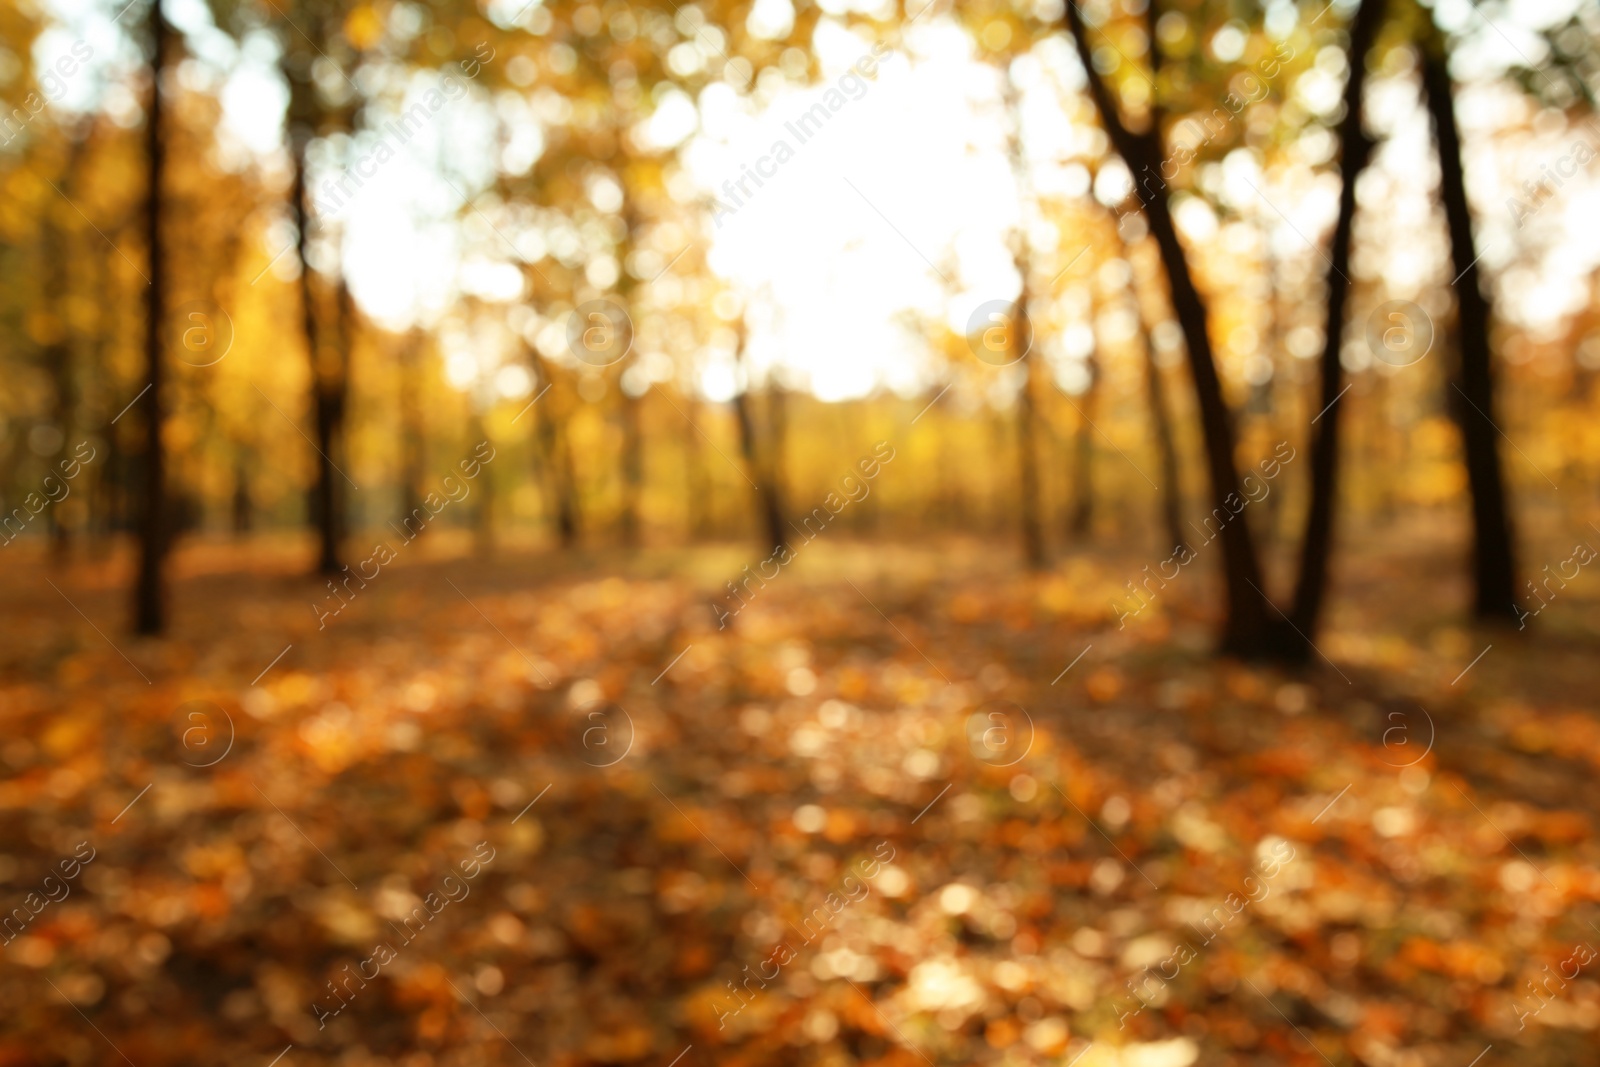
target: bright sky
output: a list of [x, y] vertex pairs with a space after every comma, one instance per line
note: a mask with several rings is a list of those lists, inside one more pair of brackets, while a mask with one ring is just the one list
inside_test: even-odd
[[[751, 305], [750, 359], [758, 370], [783, 364], [790, 382], [829, 400], [859, 396], [881, 387], [912, 392], [940, 379], [940, 362], [907, 322], [944, 320], [959, 331], [976, 304], [1015, 295], [1019, 282], [1005, 241], [1021, 210], [1006, 150], [1001, 77], [953, 21], [937, 15], [915, 25], [867, 82], [839, 80], [872, 44], [825, 18], [816, 35], [821, 79], [757, 106], [722, 83], [663, 108], [651, 131], [682, 147], [686, 171], [706, 195], [737, 209], [707, 223], [709, 264]], [[526, 171], [543, 146], [541, 117], [525, 96], [507, 93], [496, 101], [475, 84], [404, 144], [384, 134], [395, 155], [323, 221], [340, 242], [353, 293], [368, 314], [390, 328], [441, 324], [451, 380], [515, 395], [526, 390], [527, 376], [497, 370], [522, 361], [510, 329], [452, 321], [462, 293], [509, 305], [521, 296], [506, 230], [462, 206], [502, 168]], [[1594, 168], [1581, 168], [1520, 227], [1507, 201], [1583, 143], [1600, 146], [1596, 132], [1569, 130], [1556, 114], [1540, 116], [1533, 135], [1507, 140], [1501, 131], [1525, 124], [1533, 111], [1519, 90], [1482, 80], [1459, 97], [1485, 265], [1500, 277], [1500, 315], [1536, 331], [1552, 331], [1588, 301], [1587, 276], [1599, 266], [1600, 185]], [[1369, 81], [1369, 117], [1386, 139], [1379, 151], [1360, 233], [1385, 235], [1376, 266], [1395, 297], [1410, 298], [1444, 271], [1446, 248], [1429, 192], [1415, 177], [1435, 166], [1413, 78]], [[202, 0], [165, 0], [203, 62], [185, 64], [184, 85], [218, 91], [224, 104], [223, 158], [284, 173], [283, 118], [286, 96], [276, 71], [277, 45], [264, 33], [236, 44], [213, 27]], [[1221, 200], [1262, 227], [1280, 255], [1317, 257], [1305, 238], [1321, 242], [1331, 224], [1337, 180], [1273, 181], [1246, 152], [1235, 152], [1222, 171]], [[125, 34], [138, 11], [113, 28], [105, 2], [50, 0], [61, 25], [39, 38], [35, 61], [52, 61], [82, 37], [96, 54], [60, 104], [80, 108], [99, 103], [127, 126], [140, 122], [137, 102], [125, 86], [137, 58]], [[1085, 155], [1091, 132], [1069, 124], [1059, 102], [1082, 78], [1065, 37], [1052, 39], [1014, 67], [1036, 187], [1058, 190], [1069, 181], [1057, 160]], [[1516, 0], [1493, 26], [1466, 0], [1437, 0], [1440, 22], [1463, 31], [1457, 75], [1486, 76], [1522, 56], [1541, 59], [1544, 44], [1529, 29], [1563, 21], [1577, 0]], [[314, 156], [317, 186], [376, 149], [378, 135], [367, 134]], [[723, 186], [769, 158], [780, 140], [794, 153], [737, 206]], [[832, 90], [845, 93], [845, 105], [803, 143], [789, 125]], [[1294, 85], [1274, 85], [1273, 94], [1325, 99], [1338, 86], [1326, 67]], [[431, 72], [384, 87], [407, 108], [441, 83]], [[702, 371], [701, 388], [720, 399], [736, 387], [726, 365], [713, 360]], [[1079, 247], [1073, 236], [1032, 227], [1036, 252]], [[293, 238], [285, 210], [263, 238], [270, 257]], [[497, 120], [516, 133], [512, 149], [495, 157]], [[1179, 220], [1204, 238], [1208, 213], [1197, 209]], [[512, 231], [524, 250], [541, 239], [527, 227]], [[531, 333], [540, 325], [536, 314], [511, 317]], [[285, 281], [294, 274], [287, 255], [274, 268]]]

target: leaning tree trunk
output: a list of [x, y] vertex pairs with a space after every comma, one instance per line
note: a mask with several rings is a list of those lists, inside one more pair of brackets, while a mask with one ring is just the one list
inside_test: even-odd
[[145, 371], [148, 384], [145, 404], [146, 436], [142, 509], [139, 520], [139, 560], [134, 595], [135, 632], [150, 635], [162, 633], [166, 624], [165, 581], [164, 565], [167, 546], [164, 454], [162, 440], [163, 416], [163, 338], [167, 263], [163, 241], [162, 185], [165, 167], [162, 82], [170, 33], [159, 0], [151, 0], [149, 23], [152, 44], [150, 101], [146, 118], [147, 197], [145, 219], [149, 277], [146, 293]]
[[[1066, 14], [1091, 95], [1109, 138], [1134, 177], [1134, 188], [1160, 252], [1168, 279], [1172, 306], [1183, 335], [1199, 405], [1213, 510], [1229, 515], [1228, 499], [1239, 500], [1240, 483], [1234, 457], [1236, 438], [1212, 352], [1206, 306], [1194, 283], [1171, 214], [1168, 188], [1160, 175], [1163, 161], [1159, 111], [1153, 112], [1151, 128], [1139, 135], [1129, 130], [1123, 122], [1102, 75], [1095, 68], [1083, 16], [1076, 3], [1065, 4]], [[1283, 627], [1269, 615], [1270, 604], [1262, 590], [1259, 561], [1248, 523], [1232, 520], [1221, 527], [1225, 588], [1225, 613], [1220, 644], [1222, 651], [1253, 656], [1278, 654]], [[1159, 54], [1153, 37], [1150, 46], [1152, 58]]]
[[1459, 360], [1451, 383], [1458, 396], [1451, 398], [1462, 433], [1471, 496], [1474, 542], [1475, 613], [1482, 618], [1516, 618], [1513, 536], [1496, 435], [1489, 340], [1490, 305], [1481, 290], [1470, 210], [1464, 182], [1461, 140], [1454, 111], [1453, 88], [1442, 41], [1436, 35], [1422, 50], [1422, 73], [1427, 105], [1435, 130], [1441, 173], [1441, 194], [1448, 225], [1458, 311]]
[[1368, 55], [1383, 19], [1384, 0], [1363, 0], [1351, 24], [1347, 66], [1349, 71], [1344, 92], [1340, 134], [1341, 144], [1340, 178], [1342, 184], [1337, 219], [1330, 246], [1324, 347], [1320, 365], [1321, 396], [1310, 448], [1310, 496], [1298, 576], [1290, 617], [1296, 629], [1290, 659], [1309, 659], [1325, 595], [1333, 532], [1333, 514], [1336, 499], [1342, 383], [1342, 350], [1346, 310], [1351, 284], [1349, 276], [1357, 183], [1370, 158], [1372, 143], [1362, 127], [1362, 105]]

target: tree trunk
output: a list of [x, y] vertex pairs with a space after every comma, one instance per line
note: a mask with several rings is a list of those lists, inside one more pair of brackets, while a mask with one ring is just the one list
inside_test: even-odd
[[1030, 305], [1030, 267], [1026, 226], [1026, 215], [1033, 199], [1021, 142], [1021, 120], [1020, 103], [1009, 77], [1002, 71], [1006, 117], [1008, 121], [1007, 149], [1018, 200], [1019, 224], [1011, 235], [1013, 264], [1020, 278], [1020, 291], [1010, 310], [1006, 337], [1014, 358], [1020, 361], [1024, 377], [1019, 396], [1017, 440], [1019, 515], [1025, 564], [1032, 570], [1041, 570], [1047, 561], [1041, 514], [1042, 507], [1037, 452], [1037, 413], [1034, 389], [1035, 363], [1031, 353], [1033, 338], [1028, 313]]
[[145, 216], [149, 277], [146, 293], [145, 371], [148, 384], [144, 405], [146, 435], [142, 508], [139, 523], [139, 558], [134, 597], [134, 628], [138, 634], [153, 635], [163, 632], [166, 626], [165, 558], [167, 547], [166, 528], [165, 469], [162, 436], [164, 409], [163, 339], [166, 279], [166, 259], [163, 241], [163, 179], [165, 167], [162, 79], [165, 67], [170, 31], [161, 8], [161, 0], [152, 0], [148, 26], [152, 42], [151, 93], [146, 119], [147, 194]]
[[1086, 360], [1090, 379], [1088, 387], [1083, 395], [1074, 437], [1072, 495], [1067, 524], [1069, 537], [1078, 543], [1085, 540], [1092, 530], [1094, 509], [1094, 496], [1092, 480], [1093, 440], [1092, 413], [1095, 409], [1100, 386], [1100, 373], [1095, 357], [1092, 352]]
[[[362, 325], [341, 263], [336, 289], [334, 348], [326, 371], [327, 403], [331, 416], [327, 442], [323, 445], [332, 466], [336, 459], [350, 466], [345, 429], [355, 345]], [[351, 502], [344, 485], [335, 481], [335, 506], [333, 528], [336, 546], [348, 539], [352, 517]]]
[[[1171, 214], [1168, 189], [1160, 174], [1163, 163], [1159, 112], [1153, 113], [1151, 130], [1136, 135], [1125, 126], [1102, 76], [1095, 69], [1082, 14], [1076, 3], [1067, 3], [1066, 14], [1091, 95], [1112, 144], [1129, 169], [1151, 233], [1155, 237], [1168, 279], [1172, 306], [1183, 335], [1198, 399], [1213, 509], [1224, 515], [1234, 514], [1227, 501], [1240, 501], [1232, 418], [1224, 398], [1209, 339], [1207, 309], [1194, 284]], [[1252, 656], [1274, 655], [1281, 646], [1280, 627], [1264, 594], [1258, 557], [1248, 523], [1233, 520], [1221, 526], [1225, 587], [1225, 613], [1220, 644], [1223, 652]], [[1152, 57], [1158, 53], [1154, 37], [1150, 45]]]
[[1513, 536], [1496, 437], [1489, 339], [1490, 307], [1481, 290], [1469, 205], [1464, 182], [1460, 137], [1454, 111], [1453, 88], [1442, 41], [1436, 35], [1422, 51], [1422, 74], [1427, 106], [1433, 121], [1441, 169], [1441, 194], [1449, 230], [1458, 312], [1459, 363], [1454, 367], [1451, 402], [1462, 432], [1471, 495], [1474, 542], [1475, 613], [1483, 618], [1513, 619], [1517, 616]]
[[622, 538], [624, 545], [630, 548], [637, 548], [641, 538], [642, 454], [642, 397], [632, 396], [622, 389], [624, 410], [623, 475], [624, 506], [622, 513]]
[[775, 376], [768, 379], [767, 400], [770, 445], [770, 476], [777, 498], [781, 501], [787, 499], [786, 489], [788, 418], [788, 395]]
[[[745, 373], [744, 382], [734, 398], [734, 408], [739, 431], [740, 447], [748, 474], [755, 485], [759, 502], [761, 518], [767, 537], [767, 547], [774, 551], [788, 546], [788, 541], [781, 503], [771, 477], [764, 469], [761, 462], [749, 405], [749, 374]], [[745, 328], [741, 319], [738, 335], [738, 361], [744, 366]]]
[[[310, 193], [306, 181], [306, 149], [312, 133], [307, 127], [300, 126], [291, 130], [293, 180], [292, 207], [298, 232], [296, 248], [300, 271], [299, 286], [303, 333], [310, 365], [315, 437], [319, 456], [313, 499], [319, 546], [318, 572], [329, 575], [339, 573], [338, 494], [330, 451], [336, 428], [336, 413], [320, 335], [315, 288], [307, 253], [311, 220]], [[291, 83], [291, 93], [310, 90], [294, 88]]]
[[411, 516], [420, 505], [424, 494], [421, 487], [425, 462], [425, 434], [418, 403], [419, 367], [422, 342], [420, 331], [415, 327], [401, 343], [399, 353], [399, 406], [401, 437], [398, 450], [401, 457], [399, 497], [401, 516]]
[[[494, 520], [495, 500], [493, 470], [485, 466], [471, 488], [476, 495], [476, 502], [472, 509], [474, 553], [479, 559], [488, 559], [494, 554]], [[475, 443], [486, 440], [488, 436], [481, 415], [473, 414], [469, 421], [470, 439]]]
[[[62, 437], [51, 459], [51, 466], [58, 469], [73, 446], [78, 396], [69, 313], [72, 266], [67, 235], [57, 221], [59, 205], [54, 203], [42, 215], [42, 244], [46, 284], [45, 303], [53, 320], [54, 332], [44, 353], [51, 372], [53, 391], [53, 424]], [[60, 174], [63, 195], [69, 200], [89, 142], [81, 127], [68, 130], [69, 144], [68, 157]], [[70, 546], [70, 532], [61, 508], [50, 508], [47, 513], [53, 555], [59, 561], [66, 559]]]
[[703, 424], [700, 403], [691, 397], [685, 397], [691, 419], [686, 423], [685, 444], [685, 475], [688, 494], [688, 518], [692, 540], [707, 541], [714, 535], [715, 515], [712, 479], [709, 474], [704, 442], [696, 426]]
[[1344, 113], [1341, 123], [1341, 190], [1338, 214], [1329, 252], [1328, 295], [1325, 324], [1325, 344], [1320, 366], [1321, 395], [1310, 447], [1310, 497], [1293, 605], [1289, 614], [1298, 633], [1284, 637], [1293, 640], [1290, 658], [1309, 659], [1325, 595], [1336, 499], [1342, 383], [1341, 349], [1344, 337], [1344, 322], [1351, 284], [1349, 277], [1357, 182], [1371, 155], [1372, 143], [1362, 127], [1362, 103], [1368, 55], [1383, 19], [1384, 0], [1363, 0], [1352, 21], [1347, 62], [1349, 70], [1343, 98]]
[[[1022, 355], [1021, 364], [1024, 376], [1019, 396], [1019, 412], [1017, 449], [1019, 464], [1019, 500], [1024, 557], [1029, 568], [1037, 570], [1045, 567], [1046, 557], [1041, 516], [1041, 494], [1037, 453], [1037, 418], [1035, 388], [1036, 367], [1032, 352]], [[1013, 321], [1025, 305], [1027, 288], [1026, 284], [1013, 309]], [[1017, 331], [1012, 330], [1013, 339]]]
[[555, 400], [554, 380], [547, 364], [537, 350], [529, 349], [541, 393], [548, 389], [551, 399], [543, 411], [534, 410], [542, 463], [542, 482], [546, 488], [548, 508], [554, 517], [559, 544], [564, 550], [576, 546], [578, 528], [574, 478], [568, 450]]
[[233, 532], [237, 538], [243, 539], [251, 531], [253, 524], [253, 506], [249, 484], [248, 454], [244, 446], [236, 444], [234, 448], [234, 482], [231, 503], [231, 523]]

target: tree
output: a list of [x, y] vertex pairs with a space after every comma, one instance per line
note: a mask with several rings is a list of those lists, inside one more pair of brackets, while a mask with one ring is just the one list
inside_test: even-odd
[[[1097, 352], [1098, 341], [1093, 339], [1083, 361], [1087, 381], [1081, 399], [1082, 403], [1073, 405], [1078, 415], [1073, 438], [1072, 465], [1072, 496], [1067, 518], [1067, 531], [1074, 540], [1081, 542], [1088, 538], [1092, 528], [1094, 511], [1093, 462], [1094, 451], [1093, 432], [1093, 415], [1098, 405], [1102, 373]], [[1089, 296], [1086, 326], [1092, 338], [1096, 334], [1097, 302], [1091, 281], [1088, 286]]]
[[549, 364], [531, 344], [528, 349], [533, 367], [538, 396], [551, 395], [541, 411], [537, 403], [529, 414], [535, 421], [532, 435], [538, 442], [536, 453], [542, 483], [546, 491], [547, 510], [553, 517], [560, 546], [565, 549], [574, 548], [577, 542], [578, 526], [575, 479], [565, 427], [563, 401], [556, 395], [555, 382]]
[[1449, 233], [1456, 299], [1459, 358], [1453, 369], [1451, 385], [1456, 395], [1450, 398], [1462, 433], [1471, 499], [1473, 542], [1474, 610], [1479, 617], [1511, 620], [1517, 617], [1513, 536], [1498, 448], [1489, 342], [1490, 306], [1482, 291], [1463, 169], [1461, 140], [1454, 109], [1454, 91], [1443, 37], [1432, 25], [1422, 48], [1422, 79], [1427, 106], [1434, 128], [1441, 173], [1441, 195]]
[[736, 325], [737, 343], [736, 357], [741, 368], [743, 381], [733, 400], [741, 450], [748, 476], [756, 490], [761, 521], [766, 535], [766, 547], [775, 551], [788, 546], [787, 528], [784, 518], [782, 505], [772, 473], [763, 462], [750, 407], [750, 379], [745, 353], [747, 338], [746, 319], [741, 315]]
[[1342, 369], [1341, 356], [1346, 312], [1351, 285], [1349, 277], [1357, 182], [1368, 163], [1373, 145], [1362, 126], [1362, 105], [1368, 57], [1382, 22], [1385, 0], [1362, 0], [1351, 24], [1347, 67], [1349, 72], [1343, 96], [1344, 113], [1339, 126], [1341, 191], [1337, 218], [1328, 253], [1327, 300], [1323, 350], [1320, 365], [1321, 396], [1310, 447], [1310, 496], [1293, 604], [1289, 616], [1297, 633], [1284, 636], [1302, 638], [1290, 654], [1309, 659], [1311, 634], [1316, 631], [1326, 590], [1337, 485]]
[[1042, 569], [1047, 561], [1043, 534], [1037, 452], [1037, 421], [1032, 329], [1029, 314], [1031, 303], [1031, 257], [1029, 253], [1025, 216], [1033, 202], [1022, 142], [1022, 119], [1019, 98], [1006, 69], [999, 72], [1004, 85], [1004, 107], [1008, 123], [1007, 150], [1017, 194], [1019, 223], [1010, 236], [1013, 265], [1019, 276], [1019, 290], [1008, 315], [1006, 338], [1015, 360], [1019, 361], [1023, 376], [1018, 398], [1017, 444], [1020, 523], [1025, 563], [1032, 569]]
[[163, 239], [162, 187], [166, 161], [163, 128], [163, 81], [171, 31], [165, 19], [160, 0], [151, 0], [149, 18], [151, 92], [146, 117], [146, 202], [144, 214], [149, 280], [146, 290], [145, 375], [148, 383], [144, 405], [146, 434], [143, 491], [139, 521], [139, 558], [134, 593], [134, 628], [137, 633], [153, 636], [166, 628], [165, 556], [167, 547], [167, 526], [164, 454], [162, 438], [164, 407], [164, 319], [167, 264]]
[[[1066, 15], [1089, 90], [1108, 137], [1134, 177], [1134, 189], [1161, 254], [1169, 285], [1171, 304], [1183, 336], [1198, 398], [1213, 514], [1233, 515], [1229, 500], [1240, 501], [1240, 482], [1234, 458], [1235, 438], [1231, 415], [1222, 392], [1208, 330], [1208, 309], [1194, 283], [1172, 216], [1161, 133], [1162, 112], [1153, 92], [1147, 129], [1135, 133], [1124, 121], [1102, 73], [1095, 66], [1084, 17], [1077, 3], [1066, 3]], [[1220, 530], [1224, 566], [1225, 598], [1220, 649], [1236, 654], [1257, 656], [1278, 654], [1284, 646], [1277, 621], [1269, 616], [1258, 557], [1247, 522], [1222, 522]], [[1159, 84], [1160, 66], [1155, 3], [1148, 4], [1148, 37], [1153, 81]]]
[[[312, 77], [312, 57], [298, 45], [299, 27], [296, 32], [285, 47], [281, 67], [289, 92], [288, 130], [293, 177], [290, 206], [295, 220], [302, 330], [310, 366], [314, 433], [318, 458], [313, 510], [318, 534], [318, 572], [327, 575], [338, 574], [344, 495], [339, 482], [344, 478], [333, 457], [340, 449], [349, 375], [348, 333], [352, 313], [343, 281], [338, 281], [334, 300], [335, 330], [323, 331], [319, 316], [319, 296], [309, 254], [312, 227], [315, 219], [314, 198], [308, 183], [307, 153], [325, 118]], [[315, 11], [310, 32], [325, 45], [330, 42]], [[304, 42], [320, 54], [326, 51], [311, 38]]]
[[[70, 236], [60, 222], [63, 204], [53, 200], [41, 215], [41, 248], [43, 252], [43, 275], [46, 280], [44, 303], [50, 314], [51, 330], [44, 354], [52, 376], [53, 424], [60, 438], [52, 460], [56, 463], [64, 461], [71, 446], [78, 400], [78, 371], [74, 364], [69, 308], [71, 271]], [[91, 119], [67, 131], [67, 158], [60, 173], [61, 199], [70, 199], [89, 149], [94, 127]], [[70, 532], [58, 509], [48, 511], [53, 550], [58, 558], [64, 558], [70, 546]]]

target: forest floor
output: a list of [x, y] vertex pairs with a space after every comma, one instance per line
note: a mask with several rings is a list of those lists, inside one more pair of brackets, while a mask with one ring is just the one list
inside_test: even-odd
[[481, 560], [447, 537], [406, 547], [343, 603], [306, 575], [304, 542], [186, 543], [174, 555], [173, 636], [155, 642], [127, 636], [126, 556], [54, 568], [37, 547], [9, 546], [0, 608], [0, 913], [0, 1064], [477, 1065], [1058, 1064], [1181, 1067], [1190, 1064], [1542, 1065], [1592, 1063], [1600, 1016], [1600, 873], [1595, 581], [1583, 575], [1526, 632], [1465, 625], [1462, 546], [1424, 524], [1341, 554], [1321, 658], [1303, 674], [1212, 658], [1214, 560], [1203, 557], [1118, 627], [1126, 586], [1159, 556], [1101, 549], [1065, 555], [1045, 574], [1021, 572], [1010, 542], [867, 543], [819, 539], [719, 627], [711, 599], [765, 555], [748, 546], [576, 555], [505, 550]]

